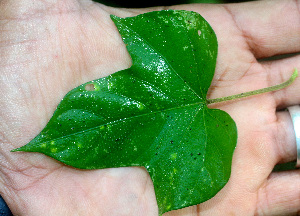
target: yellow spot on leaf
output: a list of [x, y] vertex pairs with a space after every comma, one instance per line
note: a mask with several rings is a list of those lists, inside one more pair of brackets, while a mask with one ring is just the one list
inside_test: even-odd
[[173, 173], [176, 174], [178, 170], [175, 168], [173, 168]]
[[171, 209], [171, 205], [168, 205], [166, 208], [167, 210]]
[[138, 109], [141, 110], [145, 109], [145, 107], [142, 103], [138, 103]]
[[173, 153], [170, 155], [170, 159], [175, 160], [177, 157], [177, 153]]
[[57, 152], [57, 148], [52, 148], [50, 149], [51, 153], [56, 153]]

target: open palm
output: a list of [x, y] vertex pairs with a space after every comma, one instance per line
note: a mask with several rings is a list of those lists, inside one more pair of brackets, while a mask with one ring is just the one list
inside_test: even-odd
[[[80, 170], [68, 167], [39, 153], [11, 153], [10, 150], [28, 143], [46, 125], [59, 102], [67, 92], [82, 83], [102, 77], [130, 66], [131, 60], [116, 28], [110, 19], [109, 14], [126, 17], [152, 10], [159, 10], [168, 8], [155, 8], [139, 10], [115, 9], [88, 1], [71, 0], [57, 1], [8, 0], [0, 2], [0, 51], [1, 57], [0, 80], [1, 87], [0, 96], [0, 173], [1, 193], [15, 215], [157, 215], [158, 211], [152, 182], [146, 170], [138, 167], [97, 170]], [[287, 112], [278, 110], [300, 102], [299, 78], [294, 85], [281, 91], [211, 106], [227, 111], [237, 123], [239, 138], [233, 161], [231, 178], [226, 186], [212, 199], [200, 205], [166, 213], [165, 215], [283, 215], [296, 215], [300, 207], [300, 170], [281, 173], [271, 173], [275, 164], [295, 160], [296, 150], [292, 124]], [[295, 67], [300, 69], [300, 55], [276, 61], [257, 61], [260, 59], [281, 54], [295, 53], [300, 51], [300, 2], [278, 0], [222, 6], [210, 5], [188, 5], [174, 6], [169, 8], [191, 10], [198, 12], [213, 26], [219, 41], [219, 50], [216, 73], [208, 97], [215, 98], [261, 88], [280, 83], [288, 79]]]

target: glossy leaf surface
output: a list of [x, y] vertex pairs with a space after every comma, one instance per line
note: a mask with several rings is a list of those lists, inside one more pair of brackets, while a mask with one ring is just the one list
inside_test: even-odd
[[153, 182], [160, 214], [171, 210], [201, 203], [211, 198], [226, 184], [230, 175], [232, 155], [236, 144], [237, 134], [235, 123], [228, 114], [223, 111], [214, 109], [208, 109], [206, 105], [206, 95], [214, 74], [217, 54], [217, 39], [210, 25], [198, 14], [194, 12], [172, 10], [147, 13], [135, 17], [125, 18], [112, 17], [123, 39], [132, 58], [133, 64], [130, 68], [82, 85], [74, 89], [67, 94], [59, 105], [53, 116], [41, 133], [28, 144], [16, 150], [19, 151], [40, 152], [71, 166], [84, 169], [98, 169], [115, 167], [144, 166], [149, 173]]

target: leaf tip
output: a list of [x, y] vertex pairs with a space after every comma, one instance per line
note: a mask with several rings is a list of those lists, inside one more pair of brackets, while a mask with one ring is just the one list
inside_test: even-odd
[[25, 146], [21, 146], [21, 147], [10, 150], [10, 152], [16, 152], [25, 151], [23, 152], [27, 151], [27, 149], [26, 144]]
[[119, 21], [121, 18], [115, 15], [112, 15], [111, 13], [110, 17], [113, 22]]
[[14, 149], [10, 150], [10, 152], [14, 152], [23, 151], [19, 148]]

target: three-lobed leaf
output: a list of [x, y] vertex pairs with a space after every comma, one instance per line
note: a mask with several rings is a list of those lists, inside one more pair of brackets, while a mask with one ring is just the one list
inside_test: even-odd
[[215, 71], [217, 52], [217, 40], [214, 32], [208, 23], [196, 12], [168, 10], [164, 11], [152, 12], [128, 18], [111, 17], [118, 29], [132, 58], [132, 66], [128, 69], [118, 72], [106, 77], [86, 83], [72, 90], [65, 96], [47, 125], [31, 142], [14, 151], [40, 152], [73, 167], [84, 169], [98, 169], [115, 167], [138, 166], [144, 166], [149, 173], [153, 182], [160, 214], [168, 211], [201, 203], [211, 198], [226, 184], [230, 175], [232, 155], [236, 144], [237, 134], [235, 123], [225, 111], [207, 108], [206, 95]]

